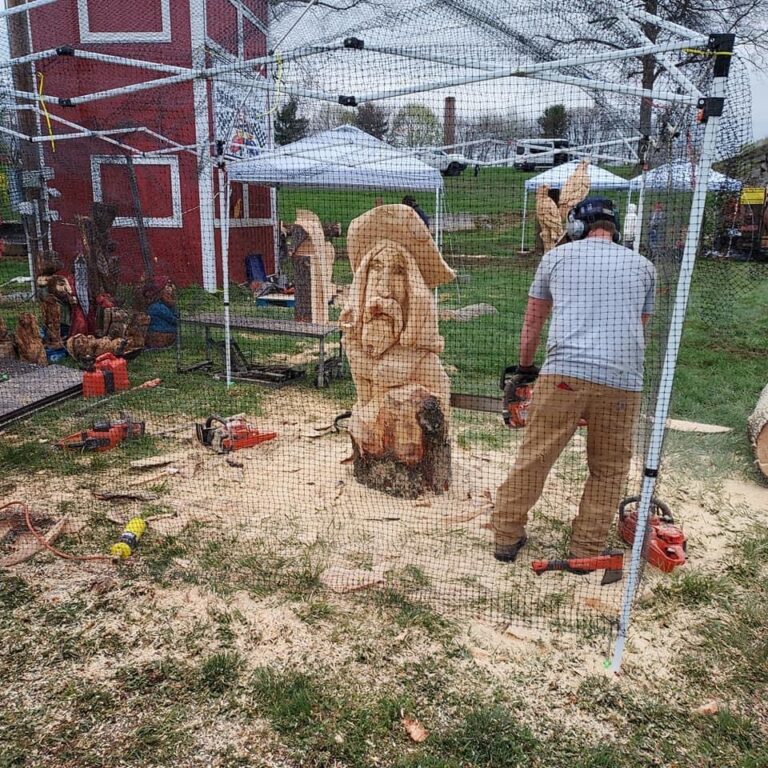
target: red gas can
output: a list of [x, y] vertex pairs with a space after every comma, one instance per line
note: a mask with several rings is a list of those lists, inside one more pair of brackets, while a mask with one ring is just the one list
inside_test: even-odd
[[95, 363], [95, 367], [97, 371], [108, 371], [112, 373], [114, 392], [120, 391], [130, 388], [129, 380], [127, 368], [127, 363], [125, 359], [116, 357], [113, 353], [107, 353], [103, 354], [96, 358]]
[[127, 362], [111, 353], [105, 353], [96, 358], [93, 368], [85, 372], [83, 376], [83, 394], [85, 398], [102, 396], [125, 390], [130, 387], [127, 369]]

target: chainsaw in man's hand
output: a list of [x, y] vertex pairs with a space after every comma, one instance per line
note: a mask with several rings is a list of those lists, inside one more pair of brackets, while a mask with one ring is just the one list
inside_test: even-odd
[[526, 366], [507, 366], [502, 373], [500, 381], [500, 387], [503, 391], [503, 418], [506, 425], [513, 428], [517, 428], [525, 426], [526, 417], [532, 394], [532, 385], [539, 375], [539, 369], [536, 365]]

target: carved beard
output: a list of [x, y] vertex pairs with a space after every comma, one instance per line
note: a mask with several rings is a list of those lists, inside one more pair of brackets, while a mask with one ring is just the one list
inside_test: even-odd
[[376, 297], [369, 302], [366, 306], [363, 319], [362, 338], [363, 348], [366, 354], [376, 358], [382, 355], [399, 340], [404, 327], [403, 309], [395, 300]]

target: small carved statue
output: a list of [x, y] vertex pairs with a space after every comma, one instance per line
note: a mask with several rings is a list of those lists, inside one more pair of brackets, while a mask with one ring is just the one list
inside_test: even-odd
[[51, 349], [61, 349], [64, 345], [64, 341], [68, 336], [72, 327], [73, 313], [78, 303], [68, 279], [62, 275], [55, 274], [38, 279], [39, 291], [41, 299], [41, 309], [43, 317], [44, 337], [45, 346]]
[[162, 348], [174, 345], [176, 341], [178, 322], [178, 318], [176, 310], [176, 288], [173, 282], [167, 277], [156, 276], [148, 280], [144, 285], [142, 291], [146, 306], [146, 312], [149, 316], [150, 320], [146, 335], [145, 344], [147, 348]]
[[15, 345], [8, 332], [6, 322], [4, 318], [0, 317], [0, 359], [15, 358], [16, 354]]
[[349, 427], [354, 453], [355, 475], [362, 483], [395, 495], [413, 498], [428, 490], [443, 492], [450, 484], [450, 447], [447, 427], [450, 402], [450, 382], [439, 358], [445, 343], [439, 332], [434, 287], [454, 279], [454, 273], [443, 260], [431, 236], [414, 210], [404, 205], [384, 205], [371, 210], [351, 222], [348, 234], [348, 249], [354, 277], [349, 299], [340, 319], [357, 396]]
[[91, 335], [76, 334], [67, 339], [66, 348], [70, 356], [80, 364], [86, 367], [102, 354], [109, 352], [119, 356], [123, 354], [127, 346], [127, 340], [123, 338], [112, 339], [107, 337], [98, 338]]
[[15, 334], [16, 345], [19, 356], [24, 361], [40, 365], [47, 365], [47, 359], [45, 349], [41, 339], [39, 326], [36, 317], [31, 313], [25, 312], [20, 314]]

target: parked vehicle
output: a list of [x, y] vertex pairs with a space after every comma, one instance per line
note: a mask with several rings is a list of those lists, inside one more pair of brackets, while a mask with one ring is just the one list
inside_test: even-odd
[[458, 176], [467, 168], [469, 161], [463, 156], [459, 154], [448, 153], [440, 149], [430, 149], [418, 154], [419, 159], [440, 171], [443, 176]]
[[565, 163], [571, 160], [571, 155], [568, 151], [570, 143], [565, 139], [541, 138], [518, 140], [516, 144], [516, 150], [513, 164], [515, 168], [522, 170], [529, 171], [539, 168], [548, 168]]

